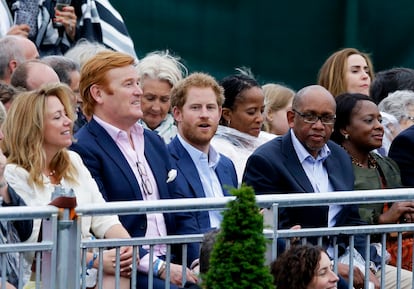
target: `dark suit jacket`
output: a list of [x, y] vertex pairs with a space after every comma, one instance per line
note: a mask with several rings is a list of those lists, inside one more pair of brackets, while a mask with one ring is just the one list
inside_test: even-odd
[[[243, 177], [243, 181], [248, 185], [252, 186], [257, 194], [294, 193], [314, 193], [314, 190], [300, 162], [294, 149], [290, 133], [289, 132], [283, 136], [276, 138], [259, 147], [248, 159]], [[328, 141], [327, 145], [330, 149], [331, 153], [324, 163], [329, 176], [329, 180], [335, 191], [353, 190], [354, 182], [353, 170], [351, 160], [348, 154], [339, 146], [332, 141]], [[279, 228], [289, 228], [294, 225], [298, 224], [305, 228], [322, 227], [326, 227], [328, 223], [328, 206], [316, 206], [310, 207], [280, 208]], [[360, 218], [357, 205], [344, 205], [342, 209], [338, 214], [336, 218], [336, 226], [359, 225], [365, 224]], [[355, 246], [364, 257], [365, 252], [363, 240], [361, 238], [359, 243], [356, 239]], [[348, 242], [347, 238], [343, 238], [341, 246], [342, 248], [346, 247]]]
[[398, 164], [400, 170], [401, 176], [401, 180], [403, 185], [409, 187], [414, 187], [414, 154], [412, 150], [414, 146], [414, 125], [405, 130], [400, 133], [393, 141], [390, 147], [388, 155]]
[[[177, 179], [177, 190], [174, 197], [179, 198], [205, 198], [206, 196], [196, 167], [189, 154], [179, 141], [178, 137], [175, 137], [168, 146], [168, 149], [172, 158], [173, 166], [177, 168], [178, 172]], [[220, 160], [215, 170], [223, 189], [224, 195], [229, 196], [228, 189], [233, 188], [237, 188], [238, 183], [235, 168], [231, 160], [223, 155], [220, 155]], [[201, 211], [197, 212], [186, 213], [192, 215], [198, 229], [199, 229], [202, 234], [211, 229], [208, 211]]]
[[[118, 201], [143, 200], [140, 187], [127, 161], [116, 144], [107, 132], [93, 119], [87, 124], [81, 128], [75, 136], [77, 140], [70, 148], [79, 153], [97, 183], [100, 190], [104, 197], [108, 201]], [[165, 144], [161, 138], [155, 133], [148, 130], [144, 130], [145, 149], [144, 154], [150, 166], [156, 181], [161, 199], [170, 199], [176, 188], [175, 182], [167, 183], [168, 173], [172, 168], [168, 152]], [[124, 215], [120, 216], [120, 220], [132, 237], [144, 237], [147, 229], [147, 219], [145, 214], [137, 215]], [[186, 221], [177, 225], [174, 214], [164, 214], [165, 221], [168, 235], [174, 235], [177, 231], [177, 227], [187, 227]], [[191, 261], [198, 257], [198, 247], [196, 248], [188, 249], [188, 256]], [[145, 254], [145, 251], [141, 250], [140, 255]]]

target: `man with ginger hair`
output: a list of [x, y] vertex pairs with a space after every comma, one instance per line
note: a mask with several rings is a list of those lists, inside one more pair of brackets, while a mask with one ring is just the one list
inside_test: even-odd
[[[137, 122], [142, 116], [141, 103], [142, 91], [138, 82], [138, 74], [135, 67], [135, 61], [133, 57], [124, 53], [109, 51], [99, 53], [87, 61], [81, 69], [80, 92], [83, 103], [83, 112], [91, 120], [75, 134], [77, 141], [71, 148], [79, 153], [98, 185], [102, 194], [107, 201], [149, 200], [170, 199], [175, 189], [175, 172], [170, 164], [168, 152], [163, 141], [157, 134], [143, 128]], [[161, 237], [172, 234], [176, 234], [177, 229], [187, 226], [186, 220], [178, 223], [173, 214], [152, 213], [148, 214], [120, 216], [121, 222], [128, 230], [132, 237]], [[153, 266], [154, 280], [154, 288], [159, 289], [165, 288], [165, 281], [166, 276], [165, 265], [166, 245], [162, 244], [154, 247], [154, 264], [149, 264], [149, 253], [147, 245], [140, 248], [139, 254], [141, 259], [138, 268], [137, 288], [147, 288], [149, 267]], [[171, 284], [170, 288], [177, 288], [182, 285], [182, 266], [171, 262], [170, 270]], [[187, 263], [198, 257], [198, 247], [189, 245]], [[187, 268], [186, 273], [186, 280], [196, 283], [198, 278]]]
[[[174, 86], [171, 92], [171, 100], [174, 118], [178, 128], [178, 133], [168, 146], [174, 164], [178, 169], [177, 184], [177, 198], [211, 198], [229, 196], [228, 189], [237, 187], [238, 183], [235, 168], [231, 160], [214, 149], [210, 142], [216, 132], [220, 121], [222, 104], [224, 100], [223, 89], [212, 76], [202, 73], [194, 73], [180, 81]], [[204, 233], [214, 228], [220, 227], [222, 216], [220, 211], [200, 211], [198, 212], [190, 212], [176, 213], [180, 216], [191, 214], [200, 232]]]

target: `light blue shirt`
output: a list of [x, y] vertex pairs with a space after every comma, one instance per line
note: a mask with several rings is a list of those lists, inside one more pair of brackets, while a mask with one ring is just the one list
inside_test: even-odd
[[[293, 146], [301, 164], [307, 176], [311, 183], [315, 193], [322, 192], [333, 192], [334, 190], [332, 184], [330, 183], [328, 173], [323, 163], [329, 156], [331, 152], [328, 146], [325, 144], [319, 152], [316, 159], [308, 152], [302, 144], [297, 138], [292, 130], [290, 129]], [[336, 222], [335, 218], [341, 209], [343, 207], [339, 205], [329, 205], [328, 220], [328, 226], [333, 227]]]
[[[197, 169], [202, 185], [206, 198], [224, 197], [223, 190], [215, 170], [220, 160], [220, 155], [210, 144], [209, 149], [209, 153], [207, 154], [197, 149], [193, 146], [188, 143], [178, 134], [177, 135], [178, 139], [183, 146], [189, 154], [191, 158]], [[222, 220], [222, 216], [220, 211], [209, 211], [210, 224], [212, 228], [219, 228]]]

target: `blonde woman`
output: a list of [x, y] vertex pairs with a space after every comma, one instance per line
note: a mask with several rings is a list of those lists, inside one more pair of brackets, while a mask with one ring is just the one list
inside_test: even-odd
[[[72, 142], [73, 112], [70, 100], [71, 90], [65, 85], [61, 84], [45, 85], [37, 90], [23, 93], [18, 96], [13, 103], [3, 126], [4, 134], [2, 149], [8, 158], [4, 177], [29, 206], [40, 206], [47, 205], [51, 200], [52, 193], [56, 186], [74, 190], [78, 204], [105, 203], [103, 198], [94, 180], [78, 154], [66, 149]], [[95, 216], [82, 218], [82, 238], [89, 238], [93, 235], [98, 238], [130, 238], [129, 234], [120, 223], [116, 216]], [[113, 288], [115, 277], [114, 261], [115, 257], [115, 249], [106, 251], [103, 255], [104, 288]], [[130, 266], [133, 260], [131, 247], [123, 247], [121, 251], [121, 288], [130, 288]], [[33, 234], [29, 237], [29, 242], [37, 242], [41, 220], [34, 220]], [[86, 262], [97, 268], [99, 259], [96, 254], [88, 253]], [[33, 255], [26, 255], [27, 264], [31, 264]]]
[[283, 135], [288, 132], [289, 128], [287, 117], [287, 111], [291, 109], [293, 97], [295, 93], [292, 89], [278, 84], [269, 83], [262, 86], [263, 91], [265, 99], [264, 118], [263, 127], [264, 131], [277, 135]]

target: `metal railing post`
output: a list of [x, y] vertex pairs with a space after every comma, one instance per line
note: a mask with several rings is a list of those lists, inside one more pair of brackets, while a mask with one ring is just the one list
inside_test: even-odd
[[56, 289], [78, 289], [80, 280], [80, 229], [78, 229], [78, 219], [72, 220], [70, 217], [70, 209], [62, 209], [58, 222], [57, 247], [57, 283]]
[[[53, 241], [57, 240], [57, 229], [56, 231], [58, 221], [55, 214], [55, 217], [51, 218], [43, 219], [42, 224], [42, 241], [48, 241], [53, 242], [52, 251], [43, 251], [41, 255], [41, 277], [39, 281], [41, 280], [43, 288], [56, 288], [55, 283], [56, 285], [56, 270], [55, 270], [57, 262], [57, 243]], [[36, 280], [38, 279], [36, 276]]]

